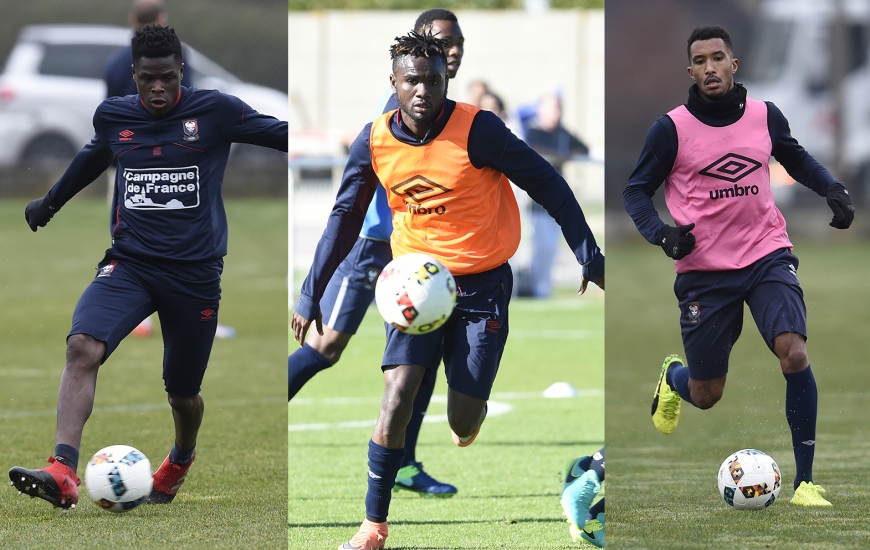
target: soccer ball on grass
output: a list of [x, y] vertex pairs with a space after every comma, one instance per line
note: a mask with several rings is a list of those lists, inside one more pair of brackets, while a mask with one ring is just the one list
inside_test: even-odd
[[152, 475], [150, 463], [143, 453], [128, 445], [112, 445], [97, 452], [88, 462], [85, 473], [85, 482], [89, 495], [96, 504], [105, 510], [118, 513], [128, 511], [142, 504], [148, 499], [152, 486]]
[[383, 268], [377, 282], [375, 292], [377, 307], [384, 320], [400, 331], [411, 334], [423, 334], [439, 328], [450, 316], [454, 308], [456, 297], [456, 285], [452, 275], [439, 261], [425, 254], [419, 253], [412, 253], [395, 258]]
[[761, 510], [773, 504], [779, 494], [781, 487], [781, 475], [780, 470], [773, 458], [761, 451], [753, 449], [744, 449], [731, 454], [721, 465], [718, 475], [718, 483], [719, 493], [727, 503], [736, 509]]

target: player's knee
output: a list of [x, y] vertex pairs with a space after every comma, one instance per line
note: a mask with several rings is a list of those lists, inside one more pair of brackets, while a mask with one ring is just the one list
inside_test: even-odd
[[459, 410], [448, 408], [448, 422], [452, 431], [460, 437], [467, 437], [471, 435], [476, 431], [480, 424], [480, 419], [482, 411], [475, 412], [465, 409]]
[[722, 398], [722, 389], [714, 387], [706, 387], [706, 388], [695, 390], [691, 392], [692, 402], [697, 408], [706, 410], [711, 408]]
[[780, 356], [781, 368], [784, 373], [794, 373], [803, 371], [809, 365], [806, 349], [802, 347], [792, 347], [785, 353]]
[[182, 414], [189, 414], [202, 408], [202, 399], [200, 395], [196, 395], [191, 397], [184, 397], [176, 395], [169, 393], [171, 394], [167, 394], [168, 401], [172, 409]]
[[338, 362], [348, 343], [346, 339], [333, 335], [340, 335], [341, 333], [324, 330], [324, 336], [317, 335], [309, 340], [308, 344], [327, 360], [331, 366]]
[[67, 345], [66, 356], [67, 360], [66, 368], [77, 370], [91, 370], [99, 368], [105, 353], [105, 344], [89, 335], [83, 334], [73, 334], [67, 340]]

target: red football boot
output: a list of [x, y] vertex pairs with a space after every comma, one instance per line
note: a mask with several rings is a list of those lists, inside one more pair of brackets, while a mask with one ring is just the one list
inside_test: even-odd
[[195, 457], [195, 453], [187, 464], [182, 466], [171, 463], [168, 455], [158, 469], [153, 475], [153, 486], [149, 498], [148, 503], [153, 504], [160, 504], [169, 503], [173, 500], [179, 489], [185, 480], [187, 472], [194, 461]]
[[17, 488], [21, 494], [26, 494], [32, 498], [37, 497], [65, 510], [75, 507], [78, 501], [78, 487], [81, 482], [72, 468], [50, 456], [47, 461], [52, 465], [42, 469], [27, 469], [20, 467], [13, 467], [9, 472], [11, 484]]

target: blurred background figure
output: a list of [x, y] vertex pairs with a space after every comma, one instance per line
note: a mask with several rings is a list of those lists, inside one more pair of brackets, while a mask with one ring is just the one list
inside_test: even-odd
[[[562, 174], [564, 164], [573, 157], [588, 155], [589, 149], [584, 143], [562, 126], [562, 116], [561, 99], [557, 94], [551, 93], [544, 96], [538, 104], [533, 116], [522, 122], [524, 140]], [[547, 213], [543, 207], [532, 201], [526, 210], [532, 228], [531, 249], [531, 260], [528, 267], [519, 269], [516, 288], [517, 295], [539, 298], [549, 297], [552, 292], [552, 270], [561, 233], [558, 225]]]
[[[132, 48], [128, 46], [114, 53], [107, 62], [104, 74], [104, 78], [106, 85], [106, 97], [111, 97], [131, 95], [138, 93], [131, 75], [132, 55]], [[168, 14], [163, 0], [133, 0], [129, 17], [129, 23], [133, 30], [139, 30], [145, 25], [154, 23], [162, 25], [166, 25], [168, 21]], [[193, 86], [193, 71], [190, 70], [187, 52], [184, 50], [183, 57], [185, 69], [181, 84], [189, 87]]]
[[468, 86], [468, 90], [467, 103], [480, 107], [480, 101], [483, 95], [486, 94], [489, 90], [487, 82], [483, 80], [473, 80]]

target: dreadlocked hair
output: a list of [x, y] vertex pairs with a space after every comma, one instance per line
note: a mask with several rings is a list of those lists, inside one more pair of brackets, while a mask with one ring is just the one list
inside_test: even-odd
[[182, 54], [182, 48], [180, 40], [172, 27], [164, 26], [157, 24], [149, 24], [136, 31], [131, 41], [132, 47], [132, 56], [134, 61], [144, 57], [149, 58], [159, 58], [172, 56], [181, 62]]
[[447, 59], [446, 52], [450, 45], [449, 40], [436, 38], [430, 30], [419, 33], [413, 30], [407, 35], [395, 38], [396, 43], [390, 47], [391, 60], [393, 60], [394, 67], [397, 60], [405, 56], [422, 57], [441, 57], [446, 62]]

